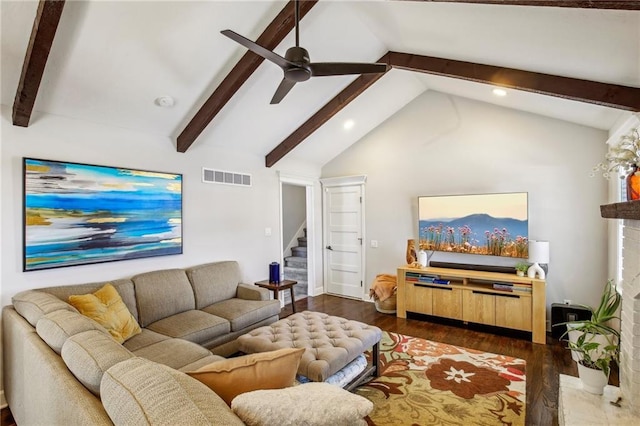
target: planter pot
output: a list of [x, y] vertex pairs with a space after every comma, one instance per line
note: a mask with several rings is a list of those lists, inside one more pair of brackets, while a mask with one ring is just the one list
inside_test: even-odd
[[[607, 342], [611, 341], [614, 337], [613, 335], [595, 335], [593, 338], [589, 337], [588, 340], [593, 341], [599, 343], [601, 347], [604, 347], [610, 343]], [[577, 327], [572, 325], [567, 324], [567, 329], [569, 330], [568, 337], [570, 341], [575, 343], [582, 332], [578, 331], [572, 330], [572, 327]], [[572, 359], [578, 363], [582, 359], [582, 354], [575, 351], [571, 351]], [[594, 352], [594, 358], [598, 358], [601, 354], [603, 350], [599, 349]], [[612, 341], [615, 343], [615, 340]]]
[[586, 367], [579, 363], [578, 364], [578, 371], [583, 387], [583, 389], [587, 392], [598, 395], [602, 395], [604, 388], [608, 382], [608, 376], [605, 375], [602, 370], [597, 370]]
[[525, 275], [525, 272], [523, 271], [518, 271], [516, 272], [517, 276], [522, 277], [526, 276]]

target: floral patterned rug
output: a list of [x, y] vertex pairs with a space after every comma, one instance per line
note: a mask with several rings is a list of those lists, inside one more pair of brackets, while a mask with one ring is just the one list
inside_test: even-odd
[[525, 360], [458, 347], [394, 333], [384, 332], [380, 346], [381, 376], [356, 390], [357, 394], [364, 396], [373, 402], [375, 407], [367, 420], [370, 425], [524, 425], [525, 421]]

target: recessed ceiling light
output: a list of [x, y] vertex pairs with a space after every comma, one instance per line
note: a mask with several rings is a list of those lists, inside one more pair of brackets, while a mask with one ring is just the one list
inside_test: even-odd
[[343, 125], [344, 129], [347, 130], [351, 129], [354, 125], [355, 124], [353, 120], [349, 119], [350, 120], [345, 121]]
[[154, 102], [156, 105], [161, 107], [168, 108], [173, 106], [174, 104], [174, 99], [170, 96], [161, 96], [157, 98], [156, 98]]
[[492, 92], [495, 96], [502, 97], [506, 96], [507, 94], [506, 90], [499, 88], [494, 88]]

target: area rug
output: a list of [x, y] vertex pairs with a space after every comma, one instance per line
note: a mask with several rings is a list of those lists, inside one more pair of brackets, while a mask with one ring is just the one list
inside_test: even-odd
[[521, 359], [458, 347], [394, 333], [384, 332], [380, 346], [381, 376], [356, 390], [357, 394], [364, 396], [374, 403], [374, 410], [367, 421], [371, 425], [523, 425], [525, 421], [526, 386], [525, 361]]

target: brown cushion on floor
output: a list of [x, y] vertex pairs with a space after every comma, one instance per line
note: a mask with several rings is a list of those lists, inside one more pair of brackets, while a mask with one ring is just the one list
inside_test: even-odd
[[305, 311], [293, 315], [269, 325], [255, 329], [239, 337], [237, 341], [241, 351], [247, 353], [263, 352], [282, 348], [293, 347], [298, 348], [302, 347], [306, 349], [297, 372], [313, 381], [323, 381], [344, 367], [355, 358], [381, 340], [382, 333], [379, 328], [360, 322], [312, 311]]
[[275, 300], [271, 301], [264, 301], [246, 300], [234, 298], [220, 302], [218, 302], [201, 310], [205, 312], [230, 321], [231, 325], [231, 331], [236, 331], [241, 330], [262, 320], [271, 316], [280, 314], [280, 306], [279, 301]]
[[191, 341], [195, 343], [202, 343], [213, 339], [219, 336], [230, 332], [230, 325], [228, 321], [222, 318], [201, 311], [191, 310], [176, 314], [153, 323], [147, 326], [148, 329], [164, 335]]

